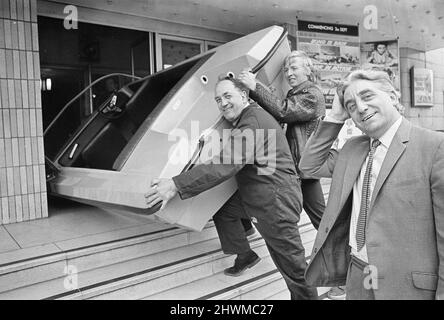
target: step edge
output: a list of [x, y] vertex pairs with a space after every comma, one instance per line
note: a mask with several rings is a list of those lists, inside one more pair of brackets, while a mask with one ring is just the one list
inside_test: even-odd
[[240, 296], [243, 294], [250, 292], [279, 280], [282, 279], [282, 276], [277, 269], [273, 269], [271, 274], [269, 274], [254, 281], [248, 283], [244, 285], [241, 284], [240, 286], [229, 291], [212, 297], [207, 300], [229, 300]]
[[[95, 284], [92, 289], [83, 290], [79, 289], [81, 291], [72, 295], [65, 295], [64, 299], [78, 299], [76, 298], [87, 299], [97, 297], [104, 294], [124, 289], [125, 288], [152, 280], [158, 278], [172, 274], [179, 271], [185, 270], [210, 262], [214, 262], [220, 259], [227, 257], [223, 252], [221, 248], [185, 259], [186, 260], [172, 265], [167, 265], [166, 267], [160, 266], [151, 272], [150, 269], [142, 271], [140, 275], [135, 274], [135, 275], [130, 274], [123, 279], [115, 281], [111, 281], [116, 279], [110, 279], [110, 284], [106, 283], [101, 285], [102, 282]], [[259, 238], [250, 243], [251, 249], [255, 248], [265, 246], [265, 241], [261, 238]]]
[[[0, 264], [0, 276], [33, 268], [41, 265], [43, 266], [48, 264], [95, 254], [129, 246], [137, 245], [142, 243], [149, 242], [182, 234], [192, 232], [184, 229], [177, 229], [176, 227], [166, 230], [161, 230], [151, 233], [128, 237], [123, 239], [113, 240], [100, 243], [89, 246], [66, 250], [59, 252], [52, 253], [39, 256], [22, 259], [4, 264]], [[214, 224], [203, 228], [206, 229], [214, 228]], [[190, 245], [187, 243], [181, 246]]]

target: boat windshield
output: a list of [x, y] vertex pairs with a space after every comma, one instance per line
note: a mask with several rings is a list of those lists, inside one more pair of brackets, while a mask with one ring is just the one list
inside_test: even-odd
[[57, 156], [83, 126], [92, 120], [97, 114], [120, 88], [128, 83], [141, 78], [130, 75], [119, 73], [113, 73], [100, 77], [94, 81], [68, 102], [51, 122], [44, 131], [45, 153], [46, 159], [55, 162]]
[[[52, 121], [44, 133], [46, 158], [55, 166], [68, 167], [89, 168], [107, 170], [120, 170], [137, 143], [140, 137], [147, 128], [142, 123], [152, 121], [153, 117], [149, 117], [156, 108], [164, 108], [177, 91], [213, 53], [208, 53], [194, 57], [176, 65], [141, 79], [134, 80], [130, 77], [126, 78], [123, 86], [114, 86], [109, 79], [118, 79], [115, 73], [96, 82], [91, 88], [87, 88], [66, 105], [56, 118]], [[102, 96], [95, 95], [94, 86], [111, 89]], [[83, 104], [90, 105], [90, 112], [79, 119], [78, 114], [84, 112]]]

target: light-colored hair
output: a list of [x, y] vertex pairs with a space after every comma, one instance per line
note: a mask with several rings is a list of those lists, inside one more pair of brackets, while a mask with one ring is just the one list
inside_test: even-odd
[[303, 63], [306, 68], [307, 68], [309, 80], [313, 82], [315, 79], [314, 66], [312, 60], [305, 52], [301, 51], [297, 51], [295, 50], [290, 53], [284, 60], [284, 64], [283, 65], [284, 67], [291, 62], [291, 59], [300, 59]]
[[401, 95], [398, 90], [394, 87], [389, 75], [384, 71], [370, 70], [366, 70], [360, 69], [352, 72], [347, 76], [345, 81], [338, 89], [338, 94], [343, 98], [345, 91], [351, 83], [357, 80], [365, 80], [377, 83], [380, 89], [385, 92], [389, 94], [394, 94], [397, 98], [397, 104], [396, 102], [395, 107], [402, 115], [404, 111], [404, 107], [399, 103]]

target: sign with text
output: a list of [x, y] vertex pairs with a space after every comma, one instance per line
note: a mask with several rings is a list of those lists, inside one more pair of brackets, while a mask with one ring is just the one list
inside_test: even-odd
[[357, 36], [359, 35], [359, 29], [357, 25], [345, 25], [325, 23], [298, 20], [298, 31], [312, 32], [321, 33], [336, 34], [338, 35]]
[[412, 97], [412, 107], [433, 107], [433, 71], [429, 69], [411, 67], [411, 79], [412, 83], [411, 87]]
[[330, 108], [332, 103], [337, 85], [352, 71], [360, 68], [360, 57], [359, 34], [358, 26], [352, 25], [342, 25], [298, 20], [297, 43], [297, 49], [306, 52], [313, 61], [317, 79], [316, 83], [320, 86], [325, 98], [327, 107]]

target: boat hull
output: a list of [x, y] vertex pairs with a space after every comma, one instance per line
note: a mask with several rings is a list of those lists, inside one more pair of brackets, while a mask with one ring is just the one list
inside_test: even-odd
[[[159, 206], [149, 209], [146, 204], [144, 196], [154, 178], [170, 178], [182, 172], [188, 165], [195, 152], [203, 133], [214, 130], [222, 134], [222, 130], [231, 127], [226, 121], [219, 121], [221, 116], [214, 100], [214, 87], [220, 74], [231, 75], [256, 66], [278, 42], [284, 31], [281, 27], [274, 26], [257, 32], [218, 47], [197, 59], [181, 78], [160, 100], [144, 119], [135, 119], [141, 122], [127, 140], [125, 134], [113, 138], [114, 131], [123, 127], [121, 122], [114, 121], [111, 126], [105, 120], [96, 118], [96, 122], [102, 121], [103, 125], [88, 133], [88, 128], [82, 129], [59, 155], [55, 162], [59, 171], [57, 177], [48, 182], [51, 194], [111, 210], [128, 213], [141, 214], [153, 219], [158, 219], [188, 229], [200, 231], [208, 221], [236, 190], [237, 186], [233, 178], [191, 199], [182, 200], [178, 197], [172, 199], [164, 209], [159, 211]], [[280, 41], [276, 51], [258, 73], [258, 79], [265, 84], [276, 89], [275, 93], [282, 96], [287, 89], [281, 70], [282, 62], [290, 49], [287, 41]], [[106, 145], [107, 139], [113, 141], [123, 141], [122, 147], [113, 153], [110, 163], [101, 167], [92, 161], [88, 163], [85, 159], [111, 159], [105, 156], [114, 147]], [[139, 88], [140, 93], [136, 92], [129, 104], [133, 101], [148, 99], [154, 91], [142, 82]], [[92, 121], [88, 126], [95, 126]]]

